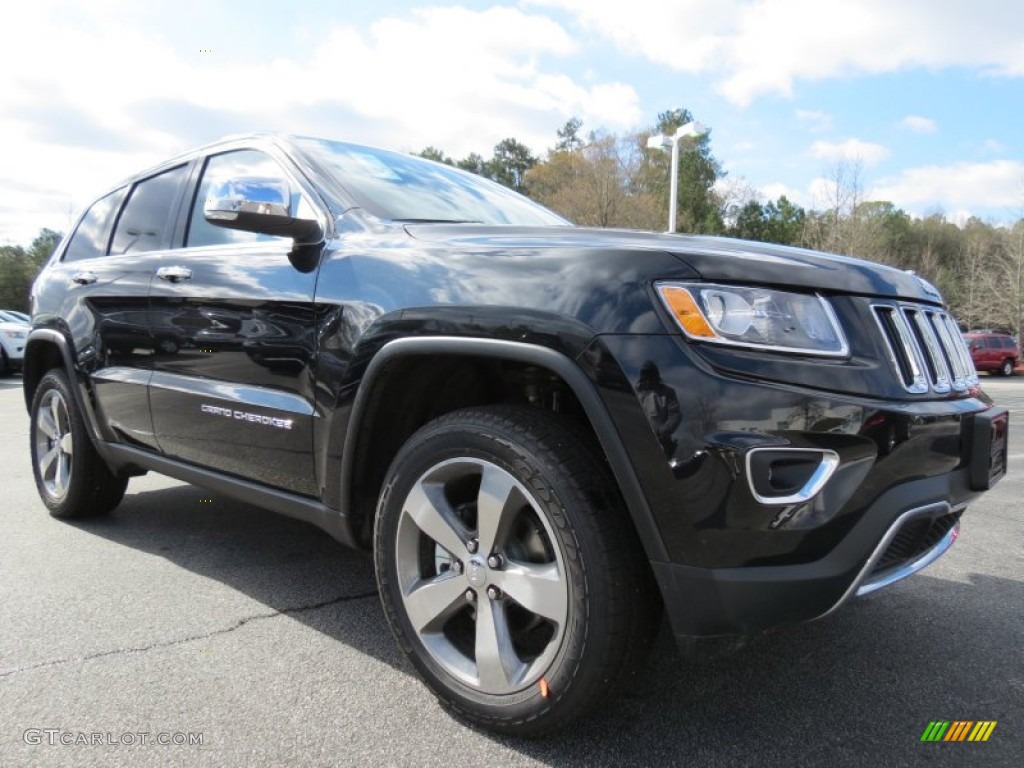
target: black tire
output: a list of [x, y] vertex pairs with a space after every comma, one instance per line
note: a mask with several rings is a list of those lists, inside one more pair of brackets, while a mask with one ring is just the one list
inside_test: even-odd
[[118, 477], [112, 473], [93, 446], [71, 392], [65, 372], [53, 368], [43, 376], [35, 392], [30, 413], [30, 448], [34, 475], [39, 495], [53, 516], [59, 518], [78, 518], [105, 514], [114, 509], [120, 502], [126, 490], [127, 478]]
[[1003, 361], [1000, 370], [1000, 374], [1004, 377], [1009, 377], [1013, 375], [1015, 367], [1015, 361], [1011, 359], [1007, 359]]
[[1, 346], [0, 348], [0, 375], [7, 376], [11, 375], [13, 372], [13, 368], [6, 352]]
[[[612, 686], [643, 662], [660, 621], [661, 602], [643, 551], [606, 465], [585, 433], [551, 413], [523, 407], [495, 406], [455, 411], [424, 426], [406, 442], [389, 469], [379, 503], [374, 542], [376, 571], [383, 608], [400, 647], [443, 705], [466, 720], [494, 731], [536, 737], [566, 725], [603, 701]], [[478, 662], [482, 649], [496, 652]], [[480, 494], [481, 485], [501, 491]], [[468, 589], [476, 593], [473, 603], [465, 599]], [[477, 615], [493, 620], [478, 625]], [[480, 503], [492, 499], [482, 514]]]
[[179, 350], [179, 344], [173, 337], [162, 337], [157, 340], [156, 348], [157, 353], [169, 355], [176, 354]]

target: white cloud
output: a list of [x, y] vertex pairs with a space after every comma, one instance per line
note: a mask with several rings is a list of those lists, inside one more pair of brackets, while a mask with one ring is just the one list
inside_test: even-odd
[[890, 153], [887, 148], [877, 143], [867, 142], [855, 138], [851, 138], [841, 142], [818, 141], [813, 143], [809, 151], [812, 157], [829, 161], [842, 160], [854, 161], [859, 160], [869, 165], [875, 164], [886, 158]]
[[825, 132], [832, 129], [834, 120], [832, 115], [822, 111], [797, 109], [795, 112], [797, 119], [808, 124], [811, 131], [818, 132]]
[[[558, 61], [575, 55], [579, 45], [563, 27], [547, 16], [501, 5], [480, 11], [457, 7], [431, 7], [380, 18], [365, 29], [336, 23], [300, 40], [281, 29], [279, 39], [267, 48], [235, 29], [233, 17], [214, 8], [198, 42], [194, 30], [164, 29], [162, 19], [175, 10], [165, 2], [150, 11], [120, 0], [83, 5], [21, 4], [8, 15], [12, 28], [46, 30], [45, 51], [32, 35], [8, 35], [0, 49], [0, 175], [7, 179], [44, 179], [55, 187], [49, 194], [72, 198], [76, 207], [125, 175], [198, 143], [248, 129], [322, 134], [410, 151], [432, 144], [457, 157], [476, 151], [487, 156], [496, 142], [512, 135], [539, 153], [554, 142], [556, 129], [575, 114], [587, 125], [621, 130], [641, 121], [638, 93], [623, 82], [588, 80], [579, 83], [559, 70]], [[63, 225], [67, 215], [42, 193], [26, 193], [17, 212], [0, 201], [0, 240], [30, 238], [43, 215], [51, 215], [50, 226]], [[211, 55], [199, 54], [200, 46], [220, 39]]]
[[[386, 18], [373, 23], [368, 36], [346, 26], [335, 29], [301, 73], [307, 82], [305, 101], [319, 97], [339, 101], [363, 115], [395, 123], [394, 133], [414, 148], [417, 142], [436, 144], [457, 155], [479, 147], [480, 137], [490, 137], [494, 143], [511, 134], [532, 145], [541, 140], [537, 125], [523, 125], [526, 120], [539, 114], [549, 115], [543, 141], [570, 114], [581, 114], [585, 120], [618, 122], [625, 114], [639, 115], [632, 89], [616, 83], [582, 87], [566, 76], [541, 70], [537, 60], [544, 55], [565, 56], [575, 51], [575, 44], [563, 29], [548, 18], [527, 15], [516, 9], [494, 7], [481, 13], [460, 8], [433, 8], [415, 12], [405, 19]], [[339, 84], [338, 72], [361, 73]]]
[[799, 0], [635, 0], [629, 3], [599, 3], [592, 0], [526, 0], [528, 5], [557, 7], [573, 13], [584, 28], [609, 39], [621, 49], [683, 72], [709, 74], [716, 79], [718, 91], [735, 103], [744, 105], [764, 93], [791, 94], [795, 80], [815, 81], [858, 74], [876, 74], [911, 68], [971, 67], [1000, 76], [1024, 77], [1024, 47], [1020, 44], [1018, 0], [981, 0], [972, 4], [926, 0], [852, 0], [842, 3]]
[[915, 133], [928, 134], [936, 132], [937, 128], [937, 124], [935, 120], [917, 115], [910, 115], [900, 120], [900, 126]]
[[799, 190], [782, 183], [772, 183], [761, 186], [760, 191], [766, 200], [771, 201], [775, 201], [784, 196], [791, 202], [802, 206], [806, 206], [806, 195]]
[[[66, 84], [64, 95], [74, 106], [103, 115], [107, 126], [128, 130], [153, 130], [124, 116], [125, 111], [157, 93], [163, 101], [179, 101], [217, 111], [249, 115], [254, 123], [279, 122], [291, 107], [335, 105], [391, 127], [383, 137], [374, 125], [375, 143], [406, 144], [415, 149], [430, 142], [457, 154], [484, 147], [470, 145], [483, 139], [495, 142], [511, 134], [540, 149], [553, 138], [554, 129], [572, 114], [580, 115], [585, 122], [613, 127], [630, 125], [640, 119], [638, 99], [631, 86], [616, 82], [579, 85], [565, 75], [544, 70], [540, 62], [545, 57], [565, 57], [576, 52], [576, 43], [560, 25], [548, 18], [501, 6], [478, 12], [459, 7], [433, 7], [375, 21], [366, 32], [343, 24], [331, 27], [305, 58], [271, 53], [258, 63], [186, 56], [168, 44], [139, 35], [113, 18], [103, 20], [101, 36], [59, 27], [48, 44], [66, 56], [33, 77]], [[72, 87], [74, 82], [107, 82], [111, 71], [118, 71], [117, 88], [108, 88], [97, 105], [93, 89]], [[68, 77], [68, 60], [77, 62], [73, 76]], [[231, 32], [206, 31], [211, 38]]]
[[932, 165], [906, 169], [896, 176], [882, 179], [873, 186], [871, 198], [881, 200], [889, 200], [898, 206], [919, 214], [937, 209], [957, 211], [1003, 210], [1007, 219], [1016, 218], [1024, 207], [1024, 162], [1001, 160], [985, 163], [962, 162], [944, 166]]

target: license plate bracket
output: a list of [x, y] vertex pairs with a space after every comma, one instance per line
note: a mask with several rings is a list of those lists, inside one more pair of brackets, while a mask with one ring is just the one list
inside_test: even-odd
[[969, 476], [971, 489], [979, 491], [987, 490], [995, 485], [1007, 472], [1008, 436], [1009, 411], [1005, 408], [994, 407], [974, 415], [970, 454]]

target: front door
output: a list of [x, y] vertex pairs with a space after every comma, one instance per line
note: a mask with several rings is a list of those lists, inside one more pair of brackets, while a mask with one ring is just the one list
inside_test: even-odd
[[[203, 206], [211, 180], [244, 176], [283, 177], [294, 191], [299, 187], [275, 159], [254, 149], [211, 155], [206, 161], [190, 208], [184, 248], [163, 254], [155, 272], [149, 301], [153, 336], [172, 327], [182, 340], [175, 354], [156, 356], [149, 390], [153, 422], [162, 452], [171, 457], [290, 491], [313, 495], [317, 492], [312, 459], [313, 375], [316, 336], [313, 301], [317, 271], [301, 272], [288, 260], [292, 240], [214, 227], [203, 218]], [[293, 197], [293, 207], [310, 204], [298, 191]]]

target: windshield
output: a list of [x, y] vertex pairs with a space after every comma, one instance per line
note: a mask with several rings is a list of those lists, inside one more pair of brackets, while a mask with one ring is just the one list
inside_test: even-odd
[[570, 223], [552, 212], [507, 188], [471, 173], [413, 156], [357, 145], [311, 138], [295, 139], [297, 145], [328, 171], [359, 205], [380, 218], [413, 222], [467, 222], [492, 225], [563, 226]]

